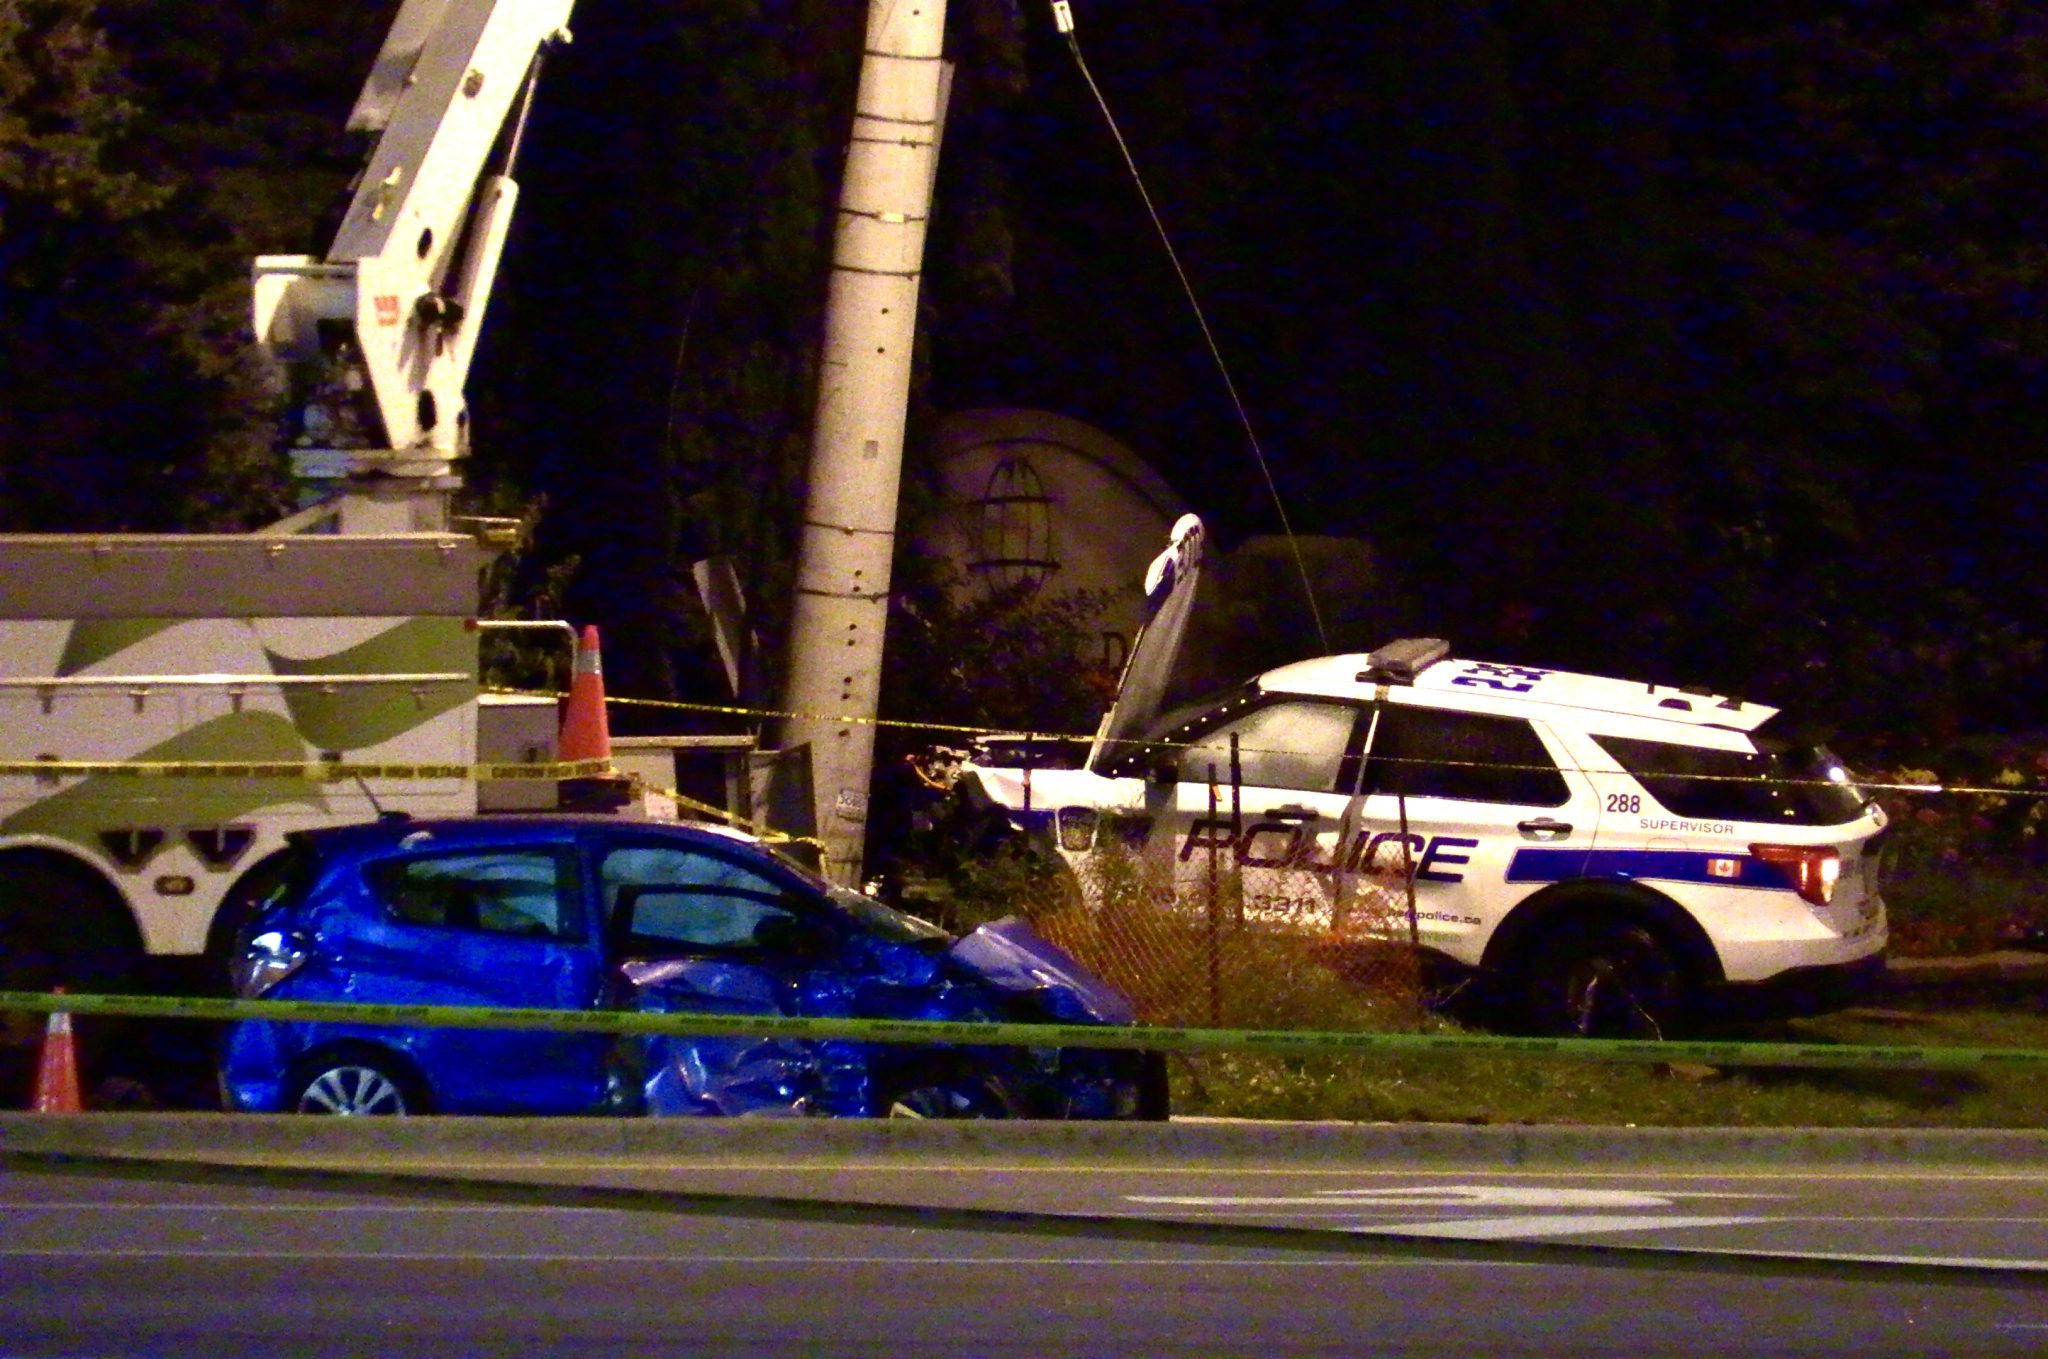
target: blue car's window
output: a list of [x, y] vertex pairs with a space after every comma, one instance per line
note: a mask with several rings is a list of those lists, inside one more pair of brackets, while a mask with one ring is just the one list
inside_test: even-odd
[[437, 855], [374, 865], [369, 874], [374, 893], [393, 917], [406, 922], [524, 936], [573, 939], [582, 937], [573, 855], [546, 849]]
[[777, 906], [751, 899], [711, 895], [700, 889], [634, 888], [630, 897], [631, 915], [623, 935], [628, 951], [668, 950], [705, 951], [753, 950], [767, 947], [768, 936], [761, 928], [764, 921], [791, 919], [791, 913]]
[[760, 947], [763, 920], [787, 920], [793, 915], [792, 884], [733, 860], [681, 847], [644, 845], [613, 848], [601, 861], [600, 876], [606, 909], [616, 935], [636, 950], [654, 947], [720, 951]]
[[789, 894], [788, 883], [735, 861], [690, 849], [664, 845], [615, 847], [604, 856], [601, 867], [601, 878], [608, 910], [616, 904], [620, 886], [663, 887], [715, 887], [738, 888], [778, 898]]

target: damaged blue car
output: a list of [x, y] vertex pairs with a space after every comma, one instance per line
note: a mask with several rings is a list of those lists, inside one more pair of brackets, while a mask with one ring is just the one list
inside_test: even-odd
[[[960, 937], [818, 878], [749, 837], [719, 829], [591, 815], [501, 816], [427, 821], [396, 820], [300, 833], [267, 871], [270, 886], [246, 927], [235, 979], [240, 995], [280, 1000], [798, 1016], [1127, 1025], [1135, 1018], [1127, 1000], [1018, 918], [999, 921]], [[249, 1020], [229, 1026], [222, 1051], [221, 1086], [230, 1110], [344, 1114], [619, 1114], [1085, 1118], [1164, 1118], [1168, 1096], [1160, 1055], [1126, 1050], [880, 1044], [786, 1038], [698, 1037]]]

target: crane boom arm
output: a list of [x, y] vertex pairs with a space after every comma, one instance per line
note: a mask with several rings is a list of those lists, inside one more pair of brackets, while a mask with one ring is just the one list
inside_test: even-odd
[[264, 255], [255, 262], [253, 320], [257, 339], [302, 377], [307, 416], [293, 454], [301, 478], [349, 496], [375, 484], [375, 503], [398, 506], [397, 517], [368, 515], [361, 527], [436, 528], [466, 446], [465, 383], [518, 193], [510, 166], [541, 53], [565, 37], [572, 0], [404, 0], [349, 119], [349, 128], [379, 134], [326, 256]]

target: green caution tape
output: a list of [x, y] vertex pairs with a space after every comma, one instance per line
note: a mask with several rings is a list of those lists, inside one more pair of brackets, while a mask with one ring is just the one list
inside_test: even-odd
[[2048, 1069], [2048, 1050], [1747, 1042], [1611, 1040], [1360, 1032], [1080, 1025], [1046, 1023], [790, 1017], [786, 1016], [248, 1000], [216, 998], [0, 992], [0, 1011], [210, 1020], [270, 1020], [394, 1026], [841, 1040], [895, 1044], [1106, 1048], [1173, 1052], [1238, 1051], [1297, 1054], [1506, 1055], [1614, 1063], [1651, 1064], [1682, 1062], [1732, 1066], [1851, 1069], [2000, 1070]]

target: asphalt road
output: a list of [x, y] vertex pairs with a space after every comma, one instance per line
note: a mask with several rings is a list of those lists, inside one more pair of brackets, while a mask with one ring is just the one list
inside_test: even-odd
[[1543, 1155], [1486, 1140], [1373, 1142], [1307, 1129], [1294, 1142], [1003, 1134], [855, 1135], [815, 1144], [789, 1137], [632, 1147], [581, 1134], [567, 1147], [529, 1143], [518, 1125], [486, 1124], [416, 1147], [381, 1129], [374, 1146], [263, 1147], [262, 1136], [296, 1121], [220, 1121], [213, 1148], [38, 1147], [18, 1120], [0, 1130], [0, 1355], [445, 1355], [1696, 1355], [2034, 1355], [2048, 1348], [2048, 1158], [1991, 1156], [1980, 1141], [1845, 1156], [1832, 1144], [1733, 1147], [1666, 1138], [1611, 1155], [1598, 1134]]

